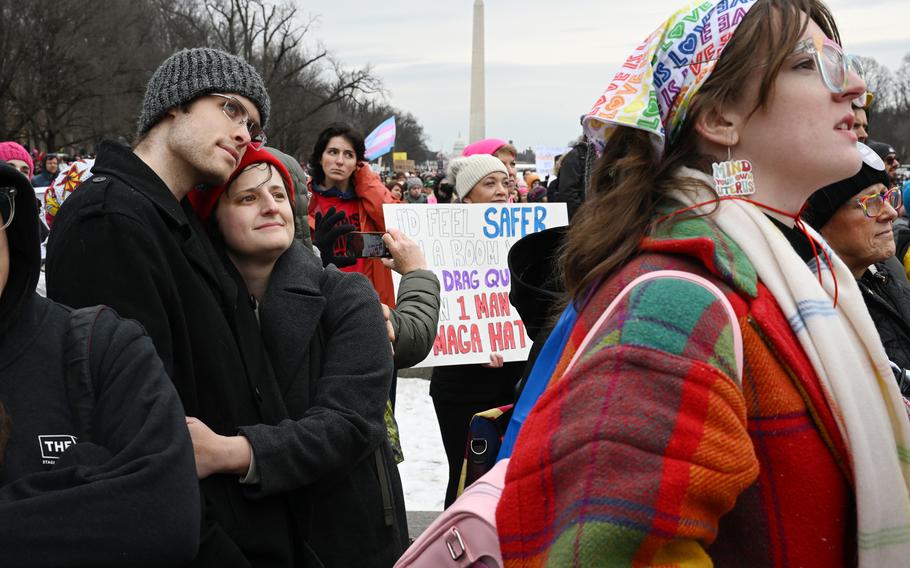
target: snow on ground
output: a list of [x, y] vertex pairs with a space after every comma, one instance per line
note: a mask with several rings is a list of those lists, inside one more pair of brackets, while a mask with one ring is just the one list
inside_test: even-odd
[[429, 390], [430, 380], [399, 377], [397, 383], [395, 416], [398, 423], [405, 461], [398, 465], [402, 481], [407, 511], [441, 511], [443, 507], [448, 473], [448, 466]]

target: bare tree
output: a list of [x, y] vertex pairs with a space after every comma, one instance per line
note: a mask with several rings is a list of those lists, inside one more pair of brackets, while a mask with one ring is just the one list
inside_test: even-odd
[[[103, 136], [129, 141], [135, 133], [135, 122], [149, 77], [164, 58], [180, 48], [210, 46], [237, 54], [255, 66], [263, 78], [273, 103], [268, 133], [271, 145], [300, 156], [311, 147], [319, 131], [331, 120], [346, 120], [367, 128], [374, 117], [357, 113], [369, 101], [384, 99], [383, 85], [369, 67], [348, 68], [321, 43], [312, 39], [318, 18], [303, 15], [292, 0], [34, 0], [27, 2], [0, 1], [0, 136], [47, 149], [91, 147]], [[422, 130], [415, 117], [393, 109], [402, 118], [398, 129], [406, 140], [414, 130], [413, 153], [425, 147]]]
[[885, 106], [891, 106], [894, 102], [894, 91], [895, 81], [892, 72], [886, 67], [878, 63], [875, 59], [867, 57], [860, 57], [864, 70], [864, 77], [868, 90], [874, 93], [878, 104]]
[[[152, 42], [142, 50], [135, 50], [136, 42], [148, 37], [143, 3], [124, 0], [36, 0], [17, 4], [17, 19], [4, 21], [0, 42], [9, 41], [13, 60], [0, 63], [2, 70], [8, 64], [12, 65], [9, 85], [3, 85], [4, 137], [16, 139], [51, 151], [93, 142], [104, 135], [123, 135], [133, 130], [132, 123], [147, 75], [143, 72], [143, 61], [150, 56], [161, 60]], [[4, 38], [7, 33], [15, 39]]]

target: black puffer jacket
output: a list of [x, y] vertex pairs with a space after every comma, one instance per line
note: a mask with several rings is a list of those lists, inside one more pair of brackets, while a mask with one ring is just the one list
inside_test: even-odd
[[[864, 273], [857, 282], [865, 300], [869, 312], [880, 336], [887, 355], [891, 361], [904, 370], [910, 370], [910, 288], [898, 262], [887, 262], [877, 263]], [[901, 391], [904, 396], [910, 396], [910, 383], [903, 381]]]

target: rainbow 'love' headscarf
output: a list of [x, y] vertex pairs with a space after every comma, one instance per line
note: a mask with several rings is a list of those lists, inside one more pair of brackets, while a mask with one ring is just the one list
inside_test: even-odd
[[758, 0], [708, 0], [686, 6], [675, 13], [643, 41], [627, 59], [583, 121], [585, 134], [601, 149], [616, 125], [620, 125], [645, 130], [651, 134], [658, 151], [663, 152], [667, 142], [673, 140], [684, 120], [690, 102], [713, 70], [721, 54], [739, 25]]

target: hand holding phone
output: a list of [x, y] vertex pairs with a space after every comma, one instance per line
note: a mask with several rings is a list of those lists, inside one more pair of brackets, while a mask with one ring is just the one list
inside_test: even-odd
[[345, 235], [346, 243], [346, 253], [348, 257], [359, 258], [390, 258], [391, 254], [383, 241], [384, 232], [351, 232]]
[[427, 269], [427, 264], [424, 255], [418, 243], [397, 229], [390, 228], [384, 236], [383, 240], [390, 252], [391, 259], [383, 259], [382, 262], [385, 266], [403, 275], [407, 274], [418, 269]]

